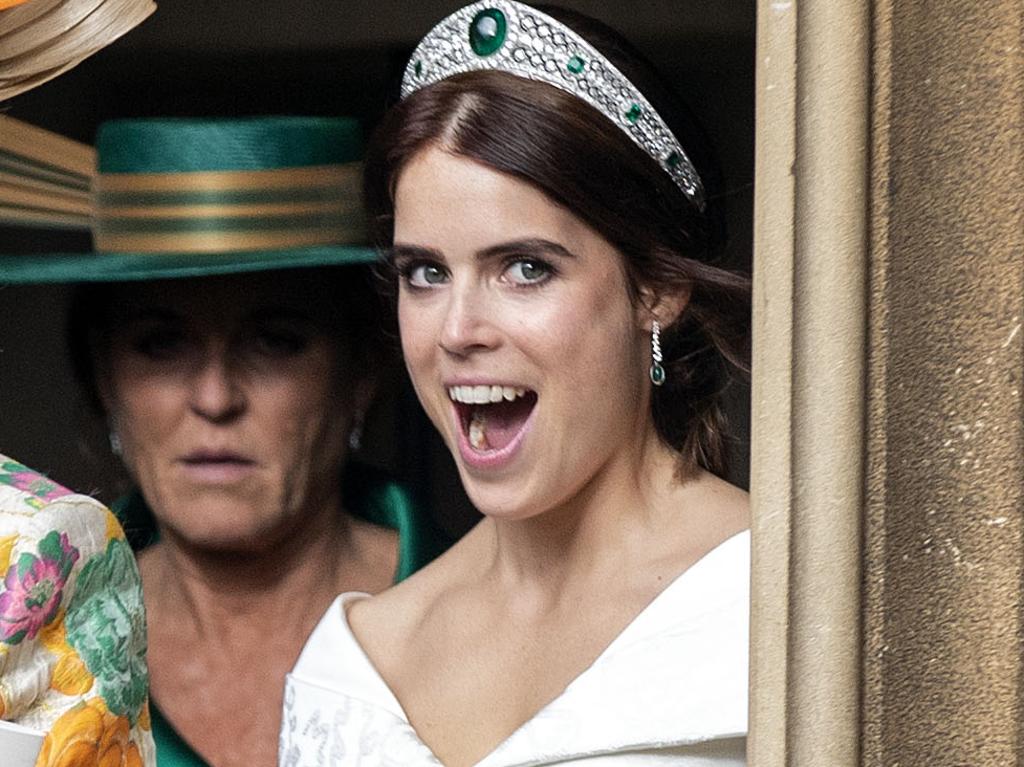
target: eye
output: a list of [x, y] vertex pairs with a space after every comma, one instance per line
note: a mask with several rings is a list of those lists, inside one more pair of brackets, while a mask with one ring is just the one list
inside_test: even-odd
[[535, 285], [545, 282], [554, 272], [553, 267], [542, 260], [536, 259], [518, 259], [508, 263], [503, 276], [515, 285]]
[[308, 348], [310, 341], [310, 334], [301, 329], [293, 328], [289, 326], [268, 325], [253, 327], [246, 339], [246, 345], [249, 350], [261, 356], [271, 358], [283, 358], [292, 357], [300, 354]]
[[401, 268], [402, 276], [407, 285], [413, 288], [425, 289], [434, 287], [447, 281], [447, 271], [441, 266], [435, 263], [427, 262], [414, 262]]
[[187, 337], [181, 329], [173, 326], [157, 326], [138, 331], [130, 340], [130, 347], [134, 353], [154, 361], [174, 359], [185, 352], [187, 345]]

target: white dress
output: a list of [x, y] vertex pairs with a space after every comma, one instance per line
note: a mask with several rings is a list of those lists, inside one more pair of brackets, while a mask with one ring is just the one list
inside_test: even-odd
[[[745, 738], [747, 727], [749, 595], [749, 531], [726, 540], [679, 576], [620, 633], [591, 666], [567, 686], [563, 692], [480, 761], [476, 767], [521, 767], [547, 765], [638, 767], [738, 767], [745, 764]], [[397, 699], [361, 649], [347, 623], [344, 605], [366, 595], [354, 593], [340, 595], [314, 630], [291, 674], [287, 677], [279, 757], [279, 767], [438, 767], [441, 763], [418, 737]]]

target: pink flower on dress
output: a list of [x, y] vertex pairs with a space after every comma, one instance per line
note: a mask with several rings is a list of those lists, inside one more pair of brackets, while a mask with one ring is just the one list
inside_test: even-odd
[[25, 551], [7, 571], [3, 584], [4, 589], [0, 596], [0, 641], [14, 646], [26, 638], [33, 639], [43, 627], [50, 623], [56, 616], [62, 600], [63, 590], [73, 566], [79, 557], [79, 551], [70, 544], [67, 534], [51, 531], [38, 543], [39, 557]]

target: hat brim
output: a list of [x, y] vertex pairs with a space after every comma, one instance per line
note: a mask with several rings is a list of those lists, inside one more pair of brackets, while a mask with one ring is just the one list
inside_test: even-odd
[[0, 285], [76, 283], [102, 283], [189, 278], [277, 270], [353, 264], [367, 264], [378, 260], [375, 249], [363, 246], [320, 245], [276, 251], [244, 251], [212, 254], [148, 253], [74, 253], [0, 256]]

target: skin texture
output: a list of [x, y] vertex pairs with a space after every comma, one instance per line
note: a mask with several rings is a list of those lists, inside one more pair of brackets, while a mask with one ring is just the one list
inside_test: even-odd
[[[422, 404], [454, 454], [465, 488], [486, 518], [445, 556], [406, 582], [380, 596], [351, 605], [349, 622], [368, 654], [403, 705], [419, 735], [447, 766], [473, 765], [566, 688], [670, 582], [718, 544], [749, 526], [746, 494], [702, 470], [680, 482], [676, 454], [658, 439], [650, 413], [650, 324], [655, 317], [666, 326], [685, 305], [686, 296], [658, 296], [640, 285], [641, 302], [631, 302], [620, 254], [594, 230], [531, 185], [432, 146], [413, 158], [402, 172], [396, 188], [395, 259], [402, 276], [398, 313], [406, 362]], [[490, 382], [535, 390], [538, 401], [518, 450], [498, 466], [479, 466], [465, 450], [447, 386]]]
[[139, 284], [121, 290], [112, 303], [122, 311], [100, 356], [98, 387], [111, 423], [120, 436], [125, 464], [157, 517], [162, 540], [139, 555], [148, 617], [152, 698], [182, 735], [214, 766], [275, 765], [283, 680], [320, 615], [340, 590], [378, 591], [390, 584], [398, 558], [396, 535], [343, 514], [338, 483], [353, 409], [365, 406], [370, 387], [347, 367], [348, 353], [339, 341], [328, 286], [309, 273], [281, 273]]

